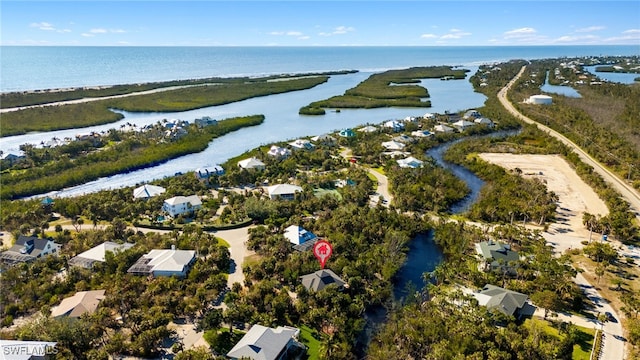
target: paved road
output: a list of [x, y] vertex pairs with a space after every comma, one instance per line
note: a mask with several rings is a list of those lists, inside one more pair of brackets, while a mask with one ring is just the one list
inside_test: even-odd
[[383, 199], [383, 206], [388, 207], [393, 199], [389, 191], [388, 180], [386, 176], [382, 174], [371, 168], [367, 168], [368, 172], [374, 176], [377, 180], [377, 193], [380, 195], [374, 195], [371, 201], [377, 203], [377, 202], [381, 196]]
[[512, 85], [518, 80], [525, 70], [527, 66], [523, 66], [519, 73], [498, 93], [498, 98], [504, 107], [515, 116], [526, 123], [534, 124], [541, 130], [560, 141], [571, 148], [580, 157], [582, 161], [594, 168], [597, 173], [602, 176], [604, 180], [614, 187], [629, 204], [636, 215], [636, 219], [640, 222], [640, 194], [624, 180], [620, 178], [597, 161], [586, 152], [573, 142], [560, 133], [521, 114], [507, 98], [507, 94]]
[[[520, 113], [507, 98], [507, 94], [512, 85], [518, 80], [527, 67], [523, 66], [519, 73], [498, 93], [498, 97], [503, 106], [516, 117], [527, 123], [536, 125], [539, 129], [556, 138], [571, 148], [580, 156], [581, 160], [593, 167], [606, 181], [615, 187], [635, 211], [637, 219], [640, 220], [640, 195], [630, 186], [599, 163], [574, 143], [561, 134], [550, 128], [534, 121]], [[623, 331], [621, 324], [617, 322], [606, 322], [601, 330], [605, 332], [603, 350], [600, 356], [599, 360], [621, 360], [625, 358], [625, 343], [622, 339]], [[578, 274], [574, 281], [580, 286], [587, 297], [596, 304], [597, 311], [601, 313], [610, 312], [614, 315], [616, 319], [620, 319], [617, 313], [599, 293], [582, 275]], [[560, 319], [571, 322], [580, 326], [601, 328], [602, 326], [592, 320], [568, 314], [559, 314]]]
[[249, 226], [237, 229], [216, 231], [212, 233], [217, 237], [222, 238], [230, 244], [230, 256], [233, 262], [228, 278], [228, 285], [230, 289], [236, 281], [237, 282], [244, 286], [244, 281], [245, 277], [242, 270], [242, 266], [246, 257], [255, 253], [246, 248], [246, 242], [249, 238], [248, 230]]

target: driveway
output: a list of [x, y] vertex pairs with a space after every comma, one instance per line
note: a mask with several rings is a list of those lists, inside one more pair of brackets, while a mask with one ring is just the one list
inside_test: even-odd
[[251, 251], [246, 248], [246, 243], [249, 238], [249, 234], [248, 231], [250, 227], [246, 226], [238, 229], [226, 230], [222, 230], [213, 232], [214, 235], [223, 239], [230, 244], [229, 250], [232, 263], [228, 279], [228, 285], [230, 289], [236, 281], [237, 282], [244, 286], [244, 281], [245, 277], [242, 270], [242, 266], [246, 257], [255, 254], [255, 252]]

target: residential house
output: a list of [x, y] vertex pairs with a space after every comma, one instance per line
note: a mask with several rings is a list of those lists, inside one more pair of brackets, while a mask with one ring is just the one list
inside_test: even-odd
[[342, 137], [348, 138], [355, 137], [356, 135], [354, 131], [352, 129], [348, 128], [346, 129], [344, 129], [339, 132], [339, 136]]
[[482, 116], [477, 110], [472, 109], [467, 111], [466, 111], [464, 115], [463, 114], [463, 119], [468, 120], [472, 120], [478, 118]]
[[253, 156], [252, 158], [245, 159], [238, 162], [238, 166], [241, 168], [245, 169], [249, 169], [264, 170], [265, 168], [265, 164]]
[[403, 119], [403, 121], [406, 123], [415, 123], [417, 122], [417, 118], [413, 116], [408, 116]]
[[383, 123], [383, 127], [392, 129], [395, 132], [399, 132], [404, 130], [405, 128], [405, 126], [403, 122], [395, 120], [391, 120]]
[[26, 159], [26, 156], [21, 152], [6, 152], [8, 153], [3, 153], [0, 158], [0, 160], [2, 160], [12, 165]]
[[485, 125], [490, 128], [493, 128], [494, 126], [494, 125], [493, 121], [485, 117], [479, 117], [481, 118], [476, 118], [474, 121], [475, 124]]
[[423, 116], [424, 119], [429, 120], [435, 119], [435, 114], [431, 113], [425, 113]]
[[294, 149], [307, 150], [312, 150], [315, 146], [309, 140], [303, 139], [298, 139], [288, 144]]
[[133, 190], [133, 197], [136, 199], [141, 199], [139, 198], [145, 199], [153, 197], [163, 193], [167, 190], [163, 187], [147, 184], [145, 184]]
[[288, 184], [279, 184], [275, 185], [269, 186], [265, 188], [270, 199], [275, 200], [275, 199], [292, 200], [295, 198], [295, 193], [303, 191], [302, 187], [294, 185]]
[[211, 125], [215, 125], [218, 123], [217, 120], [214, 119], [208, 116], [203, 116], [205, 117], [195, 119], [194, 122], [197, 126], [202, 127], [208, 126]]
[[429, 137], [434, 135], [433, 133], [427, 130], [418, 130], [411, 132], [411, 135], [417, 137]]
[[465, 120], [460, 120], [456, 122], [451, 125], [453, 126], [462, 132], [463, 131], [470, 127], [474, 126], [475, 124], [476, 123]]
[[337, 140], [333, 137], [327, 134], [323, 134], [323, 135], [316, 136], [311, 138], [311, 140], [317, 143], [324, 144], [322, 145], [332, 146], [336, 144]]
[[484, 241], [476, 244], [476, 252], [483, 261], [480, 265], [480, 269], [484, 271], [497, 270], [503, 271], [511, 274], [515, 274], [515, 268], [510, 264], [519, 261], [519, 254], [511, 249], [509, 245], [493, 241]]
[[294, 249], [300, 251], [304, 251], [309, 249], [315, 242], [315, 240], [319, 238], [314, 234], [298, 225], [291, 225], [284, 230], [284, 236], [288, 241], [294, 245]]
[[485, 306], [490, 310], [496, 310], [508, 316], [513, 316], [519, 319], [525, 316], [531, 316], [535, 311], [535, 306], [528, 302], [528, 296], [524, 294], [509, 290], [493, 285], [488, 284], [480, 291], [472, 294], [480, 306]]
[[51, 316], [54, 318], [63, 317], [74, 318], [78, 318], [85, 314], [93, 314], [97, 309], [99, 304], [105, 297], [105, 290], [96, 290], [92, 291], [87, 291], [77, 292], [73, 296], [63, 299], [59, 305], [51, 309]]
[[224, 168], [220, 165], [214, 165], [216, 166], [211, 166], [198, 168], [194, 171], [195, 175], [198, 180], [207, 180], [212, 176], [220, 176], [224, 174], [225, 172]]
[[292, 359], [306, 350], [305, 346], [301, 344], [297, 341], [300, 331], [299, 329], [287, 326], [279, 326], [275, 329], [255, 324], [250, 329], [226, 355], [232, 359], [272, 360], [281, 360]]
[[10, 266], [24, 262], [31, 262], [38, 258], [57, 253], [61, 246], [60, 244], [55, 243], [52, 239], [48, 238], [45, 239], [31, 236], [20, 235], [13, 246], [0, 254], [0, 262]]
[[290, 156], [291, 154], [291, 150], [276, 145], [272, 145], [270, 149], [267, 153], [267, 155], [272, 156], [278, 158], [286, 158]]
[[126, 272], [137, 275], [151, 275], [155, 277], [164, 276], [176, 276], [180, 278], [186, 277], [196, 259], [196, 252], [193, 250], [177, 250], [173, 244], [171, 249], [155, 249], [144, 255], [132, 266]]
[[301, 276], [301, 280], [302, 284], [307, 290], [314, 291], [319, 291], [329, 286], [335, 285], [339, 288], [343, 288], [346, 283], [336, 274], [332, 270], [328, 269], [322, 269], [310, 274], [305, 275]]
[[111, 252], [115, 254], [118, 252], [127, 250], [135, 245], [131, 243], [124, 243], [120, 244], [115, 242], [107, 241], [75, 256], [68, 261], [70, 266], [76, 266], [90, 269], [98, 262], [105, 262], [105, 257], [107, 252]]
[[381, 145], [386, 149], [389, 150], [403, 150], [406, 145], [403, 143], [397, 141], [391, 140], [393, 141], [384, 142], [383, 141]]
[[439, 125], [434, 126], [434, 131], [437, 132], [449, 133], [454, 132], [454, 129], [448, 126], [441, 124], [437, 124]]
[[378, 128], [374, 126], [369, 125], [358, 129], [359, 132], [370, 133], [374, 132], [378, 130]]
[[399, 142], [407, 144], [410, 143], [414, 143], [416, 140], [413, 138], [404, 134], [401, 134], [401, 135], [394, 137], [393, 140]]
[[400, 159], [396, 161], [400, 167], [405, 168], [418, 168], [422, 167], [424, 162], [415, 158], [416, 157], [409, 157], [404, 159]]
[[163, 204], [162, 210], [169, 214], [172, 218], [182, 214], [186, 214], [194, 212], [202, 207], [202, 203], [199, 196], [195, 195], [189, 196], [176, 196], [165, 200]]

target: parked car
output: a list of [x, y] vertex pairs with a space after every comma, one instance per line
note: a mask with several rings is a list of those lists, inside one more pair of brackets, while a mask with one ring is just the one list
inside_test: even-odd
[[618, 322], [616, 318], [615, 318], [611, 312], [605, 312], [606, 318], [607, 316], [607, 321], [613, 322], [616, 323]]

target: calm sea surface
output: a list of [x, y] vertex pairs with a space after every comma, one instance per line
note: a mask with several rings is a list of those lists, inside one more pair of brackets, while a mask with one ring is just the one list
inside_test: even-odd
[[106, 189], [130, 186], [182, 172], [188, 172], [198, 167], [220, 163], [260, 145], [320, 134], [368, 123], [376, 124], [386, 120], [422, 115], [426, 112], [458, 111], [482, 106], [485, 99], [483, 95], [474, 92], [468, 79], [451, 81], [425, 80], [421, 83], [431, 94], [432, 108], [392, 108], [361, 110], [344, 110], [339, 113], [329, 112], [324, 116], [312, 117], [298, 115], [299, 108], [311, 102], [340, 94], [359, 83], [375, 72], [393, 68], [439, 65], [461, 65], [470, 70], [469, 76], [475, 72], [479, 64], [516, 59], [611, 55], [639, 55], [640, 49], [636, 46], [586, 46], [542, 47], [346, 47], [274, 48], [252, 47], [230, 48], [202, 47], [1, 47], [0, 88], [3, 92], [12, 91], [121, 84], [222, 76], [256, 76], [269, 74], [294, 73], [351, 69], [361, 71], [355, 74], [334, 76], [326, 83], [308, 90], [251, 99], [226, 105], [176, 113], [123, 113], [126, 117], [117, 123], [80, 129], [28, 134], [0, 139], [0, 151], [15, 151], [24, 143], [38, 144], [54, 137], [72, 137], [80, 132], [108, 130], [129, 122], [139, 126], [165, 119], [177, 118], [190, 121], [205, 115], [219, 119], [254, 114], [264, 114], [266, 118], [262, 125], [237, 131], [214, 140], [205, 151], [175, 159], [155, 167], [101, 179], [58, 192], [56, 196], [72, 196]]
[[470, 65], [514, 59], [534, 59], [564, 57], [609, 55], [640, 55], [640, 46], [572, 46], [442, 47], [60, 47], [6, 46], [0, 47], [0, 92], [87, 86], [108, 85], [223, 76], [256, 75], [353, 69], [363, 71], [377, 71], [414, 66], [445, 65]]

